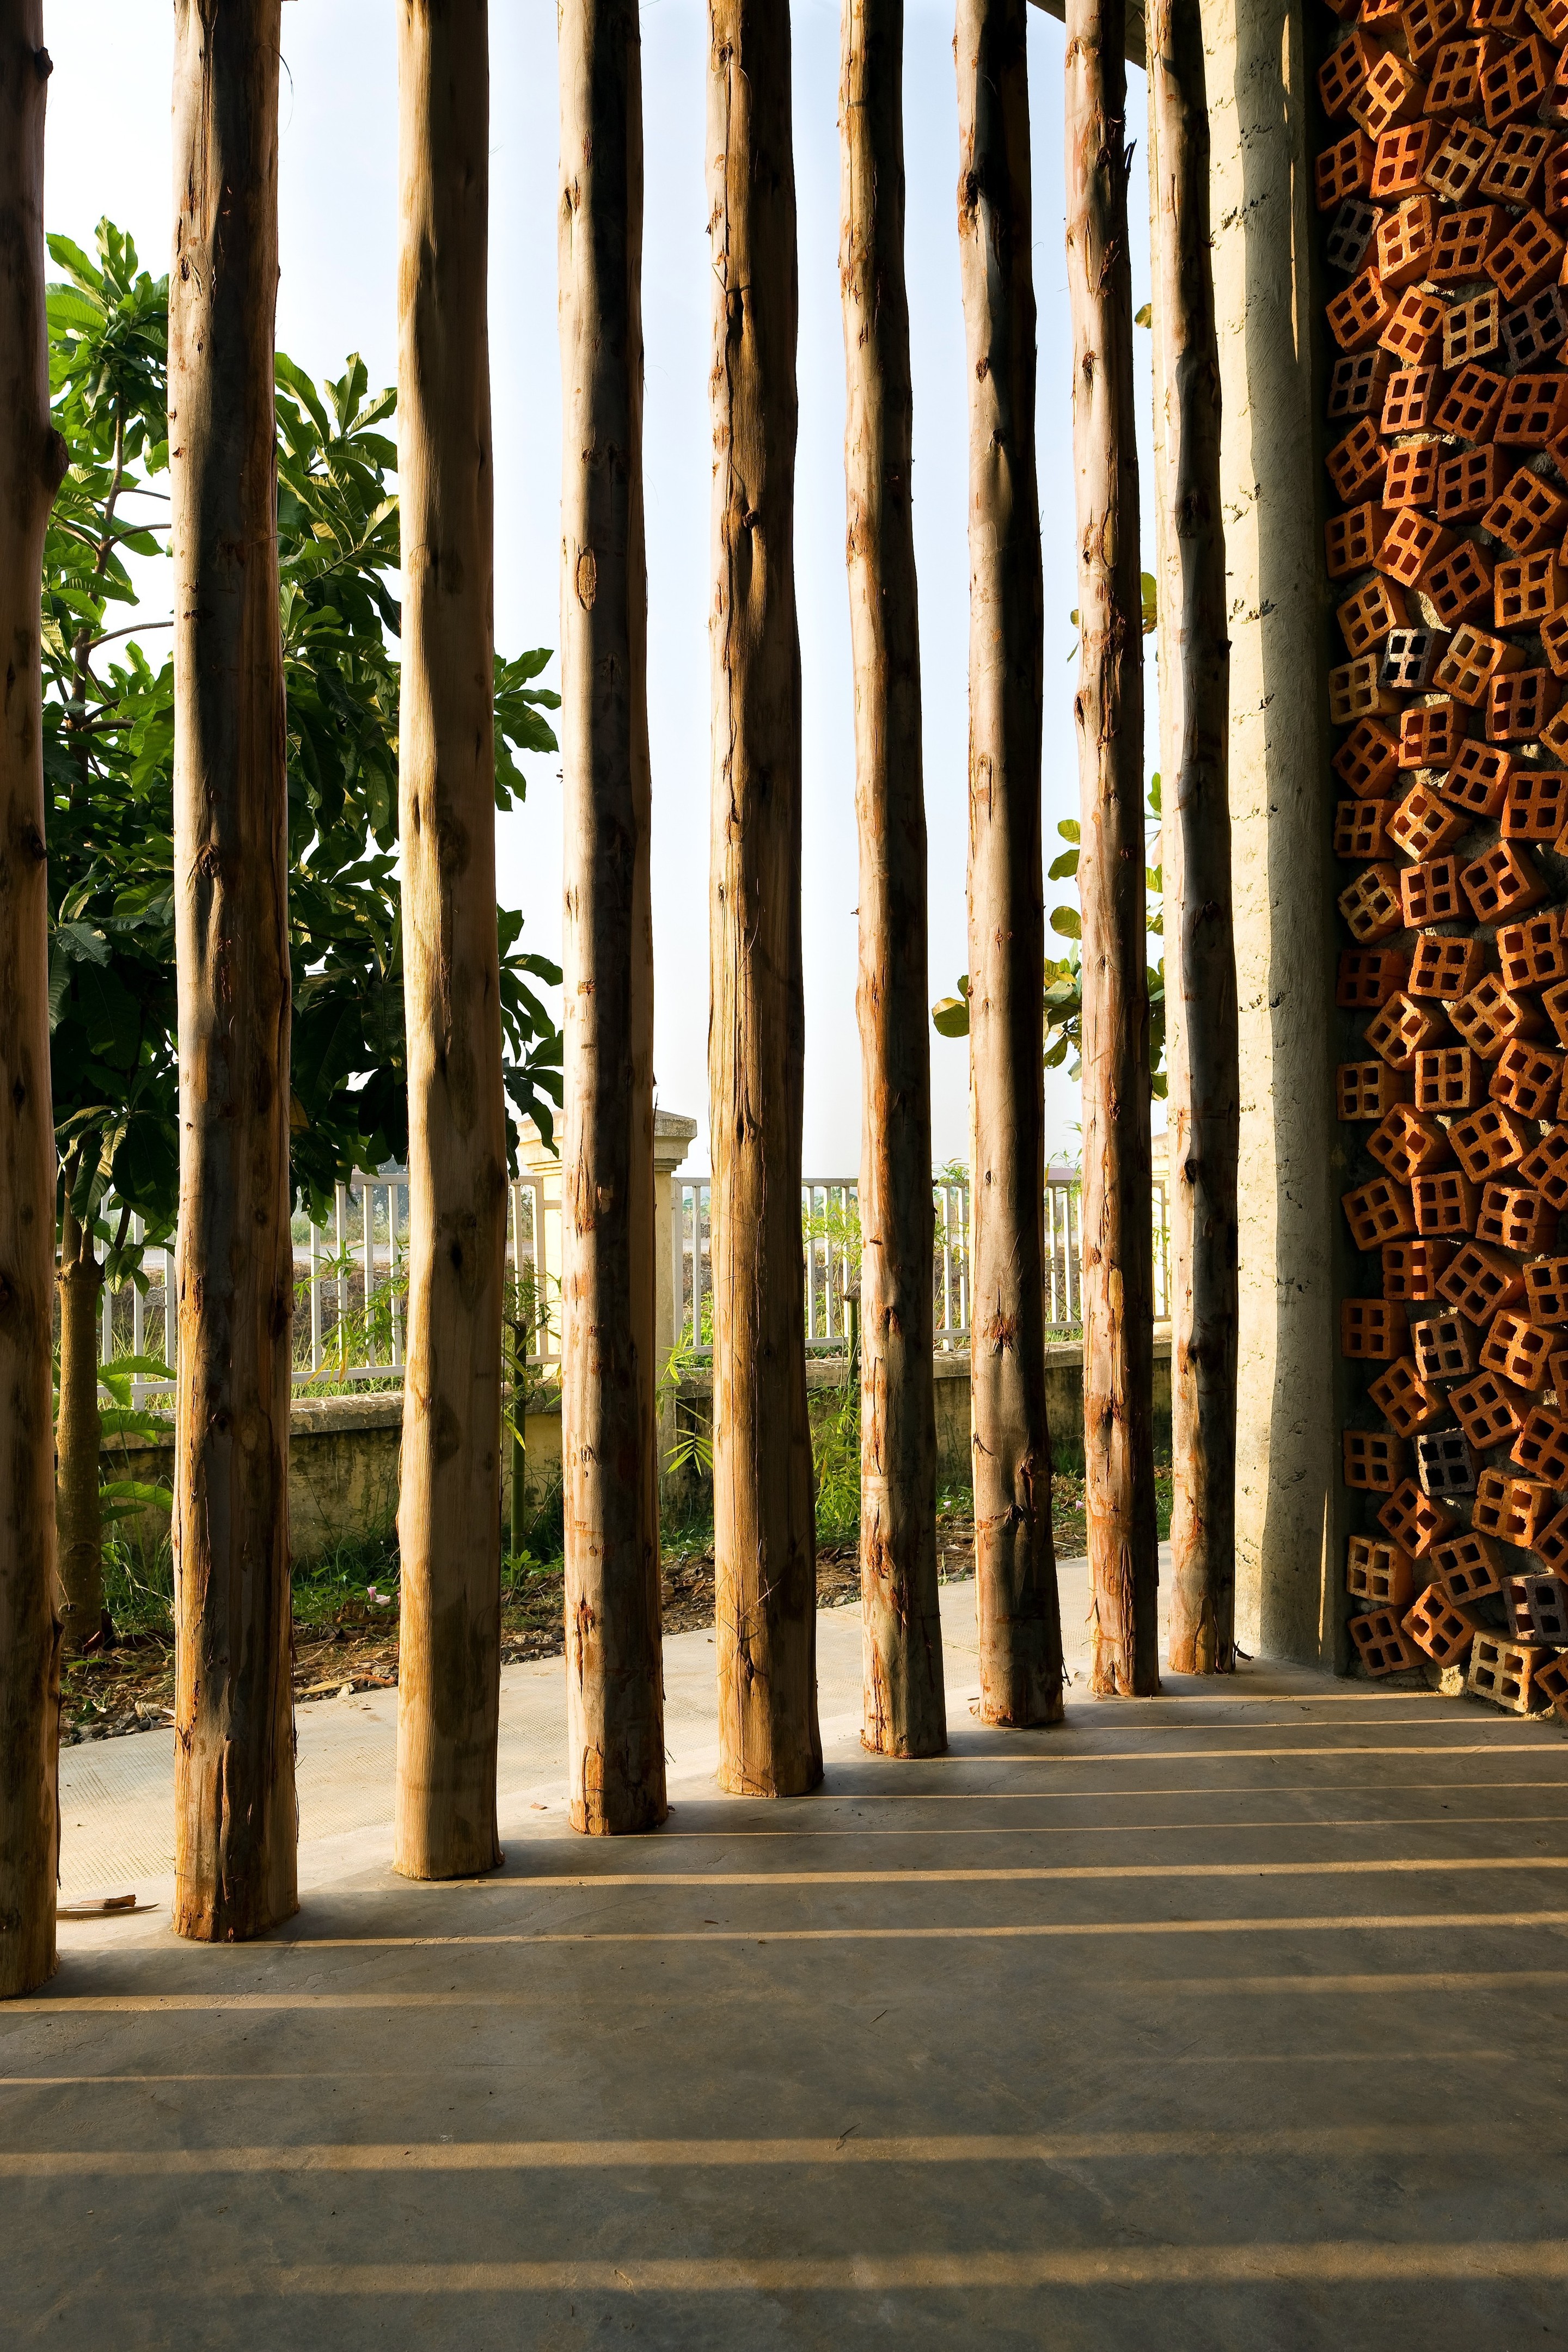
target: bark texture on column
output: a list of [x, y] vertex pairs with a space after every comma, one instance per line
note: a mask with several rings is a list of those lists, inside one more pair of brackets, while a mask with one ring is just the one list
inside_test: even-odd
[[414, 1879], [470, 1875], [500, 1862], [496, 1817], [500, 1599], [500, 1454], [503, 1284], [507, 1183], [495, 892], [492, 467], [487, 312], [489, 89], [487, 0], [399, 0], [400, 225], [399, 466], [404, 578], [400, 793], [410, 1180], [407, 1337], [399, 1512], [401, 1629], [395, 1867]]
[[714, 449], [710, 1046], [714, 1324], [714, 1488], [721, 1780], [740, 1794], [794, 1795], [816, 1784], [823, 1771], [816, 1693], [816, 1568], [812, 1455], [806, 1402], [800, 1192], [805, 1024], [801, 918], [801, 682], [793, 568], [797, 289], [788, 0], [710, 0], [708, 163], [715, 308], [710, 399]]
[[863, 1743], [873, 1751], [906, 1757], [942, 1753], [947, 1745], [936, 1546], [936, 1459], [933, 1374], [933, 1198], [931, 1186], [925, 826], [917, 585], [911, 503], [912, 398], [904, 266], [903, 0], [844, 0], [841, 52], [841, 270], [847, 365], [847, 544], [854, 662], [859, 888], [858, 1010], [862, 1053], [861, 1255], [861, 1580], [863, 1622]]
[[959, 0], [955, 48], [961, 143], [958, 217], [969, 383], [970, 722], [969, 761], [969, 918], [972, 1147], [972, 1414], [982, 1720], [997, 1725], [1031, 1726], [1059, 1720], [1063, 1707], [1062, 1648], [1051, 1525], [1051, 1473], [1044, 1343], [1044, 910], [1040, 798], [1043, 603], [1035, 442], [1036, 345], [1026, 0]]
[[1125, 139], [1124, 0], [1067, 0], [1066, 140], [1068, 287], [1074, 344], [1073, 405], [1080, 648], [1077, 698], [1081, 834], [1079, 881], [1082, 918], [1082, 1277], [1087, 1527], [1092, 1591], [1092, 1688], [1100, 1695], [1146, 1695], [1158, 1689], [1157, 1544], [1152, 1448], [1152, 1262], [1142, 727], [1142, 606]]
[[1169, 1125], [1173, 1135], [1173, 1576], [1169, 1662], [1173, 1672], [1221, 1673], [1234, 1670], [1239, 1077], [1228, 791], [1228, 633], [1220, 460], [1221, 401], [1210, 248], [1209, 136], [1200, 0], [1153, 0], [1149, 17], [1149, 83], [1155, 287], [1156, 445]]
[[93, 1252], [91, 1230], [78, 1218], [69, 1196], [79, 1170], [79, 1155], [73, 1152], [65, 1169], [58, 1291], [59, 1305], [59, 1384], [55, 1459], [57, 1539], [64, 1645], [68, 1654], [79, 1654], [101, 1634], [103, 1621], [102, 1541], [100, 1487], [101, 1415], [99, 1401], [100, 1341], [103, 1271]]
[[57, 1968], [55, 1909], [58, 1847], [58, 1764], [61, 1629], [58, 1608], [51, 1407], [55, 1171], [47, 1006], [48, 958], [40, 639], [40, 579], [47, 516], [64, 471], [66, 450], [50, 420], [43, 214], [46, 89], [51, 64], [43, 45], [42, 0], [0, 0], [0, 643], [5, 646], [5, 690], [0, 700], [0, 1999], [28, 1993]]
[[667, 1816], [660, 1629], [653, 1171], [653, 982], [649, 859], [650, 792], [647, 709], [647, 593], [642, 484], [643, 357], [640, 291], [643, 173], [640, 43], [637, 0], [563, 0], [560, 16], [561, 160], [560, 293], [563, 424], [562, 630], [564, 811], [564, 1087], [563, 1366], [568, 1744], [573, 1826], [595, 1834], [650, 1830]]
[[176, 1929], [194, 1939], [226, 1941], [261, 1934], [297, 1909], [288, 1479], [292, 1295], [289, 1142], [290, 994], [287, 896], [287, 778], [277, 550], [274, 401], [279, 0], [176, 0], [174, 89], [175, 223], [169, 320], [169, 386], [174, 606], [174, 840], [181, 1130], [174, 1549], [176, 1589]]

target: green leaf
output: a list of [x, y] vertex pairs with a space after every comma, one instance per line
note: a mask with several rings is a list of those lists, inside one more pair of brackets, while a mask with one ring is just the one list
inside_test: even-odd
[[1049, 916], [1050, 928], [1059, 935], [1075, 940], [1081, 940], [1081, 919], [1078, 910], [1065, 906], [1054, 908]]
[[1157, 625], [1157, 587], [1154, 575], [1147, 572], [1140, 573], [1142, 614], [1142, 635], [1147, 635], [1152, 633]]
[[970, 1030], [970, 1013], [965, 996], [950, 996], [938, 1001], [932, 1007], [932, 1024], [940, 1034], [952, 1038], [968, 1036]]
[[1150, 778], [1148, 787], [1148, 804], [1150, 810], [1156, 818], [1162, 815], [1162, 781], [1160, 773], [1156, 772]]
[[1078, 820], [1069, 818], [1059, 821], [1057, 826], [1058, 836], [1075, 845], [1079, 844], [1081, 837], [1080, 824]]
[[1047, 869], [1047, 879], [1073, 878], [1078, 874], [1079, 863], [1079, 851], [1075, 848], [1063, 853], [1055, 859]]
[[1139, 327], [1151, 328], [1152, 316], [1151, 303], [1145, 303], [1134, 313], [1134, 324]]

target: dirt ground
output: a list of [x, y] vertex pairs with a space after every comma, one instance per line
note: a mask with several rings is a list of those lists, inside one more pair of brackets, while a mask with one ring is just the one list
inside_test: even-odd
[[[67, 1667], [61, 1713], [61, 1741], [70, 1743], [150, 1729], [173, 1719], [174, 1660], [173, 1639], [156, 1633], [138, 1633]], [[392, 1686], [397, 1676], [396, 1601], [379, 1604], [365, 1594], [348, 1601], [328, 1623], [295, 1622], [294, 1697], [306, 1704], [353, 1690]], [[503, 1603], [501, 1658], [503, 1664], [558, 1654], [563, 1650], [563, 1574], [558, 1565], [508, 1588]], [[707, 1627], [714, 1622], [714, 1566], [712, 1549], [683, 1550], [672, 1546], [663, 1560], [663, 1624], [671, 1633]], [[858, 1598], [858, 1546], [853, 1540], [817, 1544], [818, 1605], [845, 1606]], [[939, 1569], [944, 1581], [973, 1573], [974, 1528], [965, 1507], [939, 1513]], [[1058, 1475], [1053, 1484], [1053, 1527], [1058, 1556], [1081, 1554], [1084, 1539], [1082, 1481]], [[1168, 1472], [1162, 1475], [1162, 1503], [1168, 1508]]]

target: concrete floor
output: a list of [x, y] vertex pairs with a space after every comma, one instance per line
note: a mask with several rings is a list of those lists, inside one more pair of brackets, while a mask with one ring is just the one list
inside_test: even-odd
[[[631, 2341], [693, 2352], [855, 2343], [1038, 2347], [1510, 2347], [1568, 2337], [1563, 2034], [1568, 2007], [1568, 1748], [1555, 1731], [1466, 1704], [1273, 1669], [1132, 1706], [1073, 1699], [1062, 1730], [996, 1736], [975, 1724], [972, 1586], [944, 1592], [953, 1754], [940, 1763], [889, 1766], [858, 1750], [857, 1613], [821, 1619], [826, 1787], [814, 1798], [768, 1807], [713, 1792], [710, 1637], [679, 1635], [667, 1648], [674, 1813], [657, 1839], [589, 1844], [563, 1829], [558, 1661], [507, 1672], [501, 1785], [506, 1870], [485, 1883], [415, 1888], [388, 1874], [391, 1696], [300, 1710], [303, 1912], [267, 1946], [213, 1951], [176, 1944], [162, 1910], [61, 1930], [63, 1967], [45, 1996], [0, 2011], [0, 2342], [77, 2347], [556, 2347]], [[156, 1734], [67, 1752], [67, 1887], [141, 1874], [143, 1896], [166, 1906], [168, 1736]], [[1082, 1570], [1067, 1570], [1065, 1615], [1081, 1620]]]

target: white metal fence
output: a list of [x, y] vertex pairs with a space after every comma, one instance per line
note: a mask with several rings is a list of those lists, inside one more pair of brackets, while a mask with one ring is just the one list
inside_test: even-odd
[[[404, 1371], [409, 1182], [405, 1170], [359, 1174], [337, 1189], [332, 1217], [321, 1226], [302, 1216], [294, 1219], [294, 1384], [299, 1391], [398, 1386]], [[560, 1184], [534, 1171], [512, 1181], [509, 1206], [507, 1261], [513, 1307], [524, 1323], [523, 1351], [545, 1378], [559, 1367]], [[854, 1178], [816, 1178], [802, 1183], [805, 1339], [811, 1352], [841, 1356], [848, 1340], [847, 1286], [859, 1279], [858, 1184]], [[708, 1180], [676, 1178], [671, 1182], [669, 1242], [674, 1337], [699, 1360], [711, 1354], [711, 1188]], [[106, 1366], [129, 1353], [174, 1365], [178, 1329], [171, 1309], [175, 1263], [174, 1242], [143, 1253], [143, 1283], [104, 1287], [100, 1350]], [[970, 1326], [970, 1199], [967, 1181], [944, 1179], [934, 1184], [933, 1296], [936, 1347], [941, 1353], [967, 1349]], [[1081, 1208], [1077, 1171], [1053, 1166], [1045, 1194], [1046, 1317], [1053, 1328], [1069, 1331], [1081, 1322]], [[1170, 1313], [1166, 1187], [1157, 1181], [1154, 1187], [1155, 1318]], [[167, 1392], [171, 1381], [140, 1372], [132, 1386], [138, 1404]], [[140, 1220], [132, 1220], [132, 1238], [142, 1239]]]

